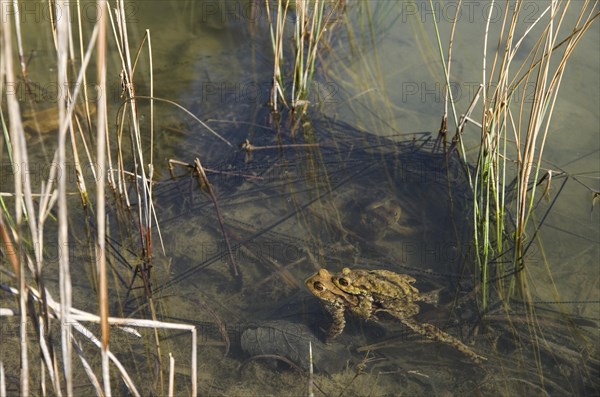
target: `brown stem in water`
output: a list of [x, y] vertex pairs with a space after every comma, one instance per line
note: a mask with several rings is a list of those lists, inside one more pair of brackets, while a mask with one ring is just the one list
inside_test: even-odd
[[225, 229], [223, 220], [217, 201], [216, 197], [202, 166], [199, 158], [194, 159], [194, 169], [198, 175], [198, 182], [201, 189], [205, 188], [213, 203], [219, 224], [221, 230], [227, 247], [230, 264], [233, 276], [239, 279], [240, 275], [235, 257], [233, 253], [227, 233]]

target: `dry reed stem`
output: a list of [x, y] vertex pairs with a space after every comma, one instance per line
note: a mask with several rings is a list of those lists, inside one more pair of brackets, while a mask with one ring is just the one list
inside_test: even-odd
[[[452, 24], [449, 40], [447, 55], [447, 69], [446, 73], [448, 82], [451, 74], [452, 55], [452, 51], [454, 39], [455, 29], [458, 24]], [[446, 134], [447, 129], [446, 122], [447, 119], [450, 90], [450, 86], [445, 86], [444, 89], [445, 92], [444, 97], [444, 111], [442, 123], [442, 127], [440, 130], [442, 133]], [[456, 7], [456, 10], [453, 21], [459, 20], [458, 19], [459, 12], [461, 8], [462, 0], [458, 0]]]
[[74, 350], [80, 360], [85, 372], [90, 380], [92, 386], [96, 392], [96, 395], [99, 397], [103, 396], [102, 387], [95, 374], [91, 366], [85, 358], [84, 354], [77, 340], [73, 337], [72, 342]]
[[175, 361], [172, 354], [169, 351], [169, 376], [168, 391], [168, 395], [169, 397], [173, 397], [174, 395], [174, 387], [175, 367]]
[[4, 253], [8, 260], [13, 270], [14, 275], [18, 280], [20, 277], [20, 269], [19, 260], [17, 256], [16, 246], [13, 242], [8, 233], [7, 227], [4, 222], [4, 214], [0, 211], [0, 237], [5, 248]]
[[6, 384], [5, 379], [4, 366], [2, 361], [0, 361], [0, 396], [4, 397], [7, 396], [6, 391]]
[[[69, 319], [69, 313], [72, 303], [71, 285], [69, 259], [69, 255], [59, 255], [59, 285], [61, 302], [60, 307], [62, 320], [61, 325], [61, 343], [64, 375], [66, 384], [66, 394], [69, 396], [73, 395], [72, 358], [71, 337], [71, 323]], [[57, 81], [59, 87], [68, 87], [67, 68], [69, 45], [69, 10], [64, 0], [60, 0], [55, 4], [67, 13], [57, 20], [56, 28], [57, 32]], [[59, 247], [68, 247], [68, 213], [66, 191], [66, 177], [58, 178], [57, 188], [58, 192], [58, 241]], [[66, 98], [59, 98], [58, 103], [59, 127], [57, 157], [57, 163], [61, 168], [66, 169], [66, 133], [69, 123], [65, 118], [66, 112]]]
[[[96, 158], [99, 177], [96, 178], [96, 219], [97, 227], [96, 250], [95, 249], [98, 283], [98, 302], [102, 341], [101, 353], [103, 384], [103, 389], [107, 396], [111, 394], [109, 363], [109, 356], [108, 358], [110, 328], [108, 322], [108, 289], [105, 246], [106, 234], [105, 178], [106, 172], [106, 144], [105, 137], [108, 133], [105, 122], [107, 115], [106, 95], [98, 95], [96, 129]], [[100, 92], [107, 92], [106, 79], [106, 27], [107, 21], [102, 17], [96, 24], [99, 30], [96, 42], [97, 50], [97, 82]], [[99, 10], [105, 9], [105, 0], [97, 0], [97, 6]]]
[[[79, 0], [76, 1], [77, 19], [77, 25], [79, 37], [79, 55], [81, 59], [84, 59], [85, 55], [83, 48], [84, 39], [83, 34], [82, 19], [81, 8], [81, 4]], [[91, 115], [91, 110], [89, 106], [88, 84], [87, 77], [84, 73], [83, 80], [83, 94], [85, 113], [85, 117], [87, 126], [91, 128], [92, 124]], [[101, 10], [105, 7], [102, 5], [103, 1], [97, 0], [97, 7], [103, 7], [97, 9]], [[90, 43], [94, 41], [93, 39], [90, 39]], [[98, 23], [94, 26], [96, 27]]]
[[[14, 16], [15, 30], [17, 42], [18, 54], [21, 67], [21, 71], [22, 75], [24, 81], [27, 82], [27, 69], [23, 49], [21, 31], [21, 27], [18, 0], [13, 0], [13, 4], [12, 11]], [[6, 3], [1, 6], [6, 8], [7, 4]], [[3, 17], [3, 23], [6, 21]]]
[[[21, 363], [20, 380], [21, 392], [24, 396], [29, 394], [29, 368], [27, 334], [27, 289], [25, 275], [24, 261], [19, 260], [19, 267], [18, 276], [20, 299], [19, 298], [20, 314], [20, 355]], [[7, 105], [9, 120], [9, 130], [13, 153], [13, 160], [17, 165], [27, 164], [27, 155], [25, 145], [25, 138], [20, 116], [19, 104], [13, 95], [7, 97]], [[22, 167], [18, 166], [14, 169], [15, 197], [15, 228], [20, 231], [23, 218], [24, 208], [33, 216], [33, 206], [31, 202], [31, 192], [28, 175], [22, 172]], [[10, 26], [4, 24], [0, 26], [0, 38], [3, 42], [4, 53], [2, 55], [2, 65], [4, 70], [0, 71], [0, 75], [4, 75], [7, 85], [16, 83], [13, 70], [12, 57], [12, 42]], [[17, 233], [15, 241], [16, 252], [21, 256], [21, 239]], [[35, 228], [34, 224], [30, 221], [30, 228]], [[2, 8], [2, 17], [4, 17], [4, 8]], [[30, 194], [24, 196], [23, 191]]]
[[[39, 337], [39, 345], [42, 355], [42, 362], [41, 366], [43, 369], [43, 363], [46, 366], [49, 377], [58, 396], [62, 395], [59, 377], [56, 371], [55, 372], [48, 346], [44, 337]], [[38, 329], [39, 335], [45, 335], [44, 323], [40, 321], [38, 324]]]

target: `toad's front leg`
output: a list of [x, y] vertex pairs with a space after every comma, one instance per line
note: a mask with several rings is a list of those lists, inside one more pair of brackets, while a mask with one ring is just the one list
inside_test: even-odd
[[345, 327], [346, 323], [344, 313], [344, 307], [338, 305], [327, 303], [329, 304], [324, 304], [325, 309], [331, 316], [333, 321], [329, 328], [327, 332], [326, 339], [327, 343], [334, 339], [342, 333]]

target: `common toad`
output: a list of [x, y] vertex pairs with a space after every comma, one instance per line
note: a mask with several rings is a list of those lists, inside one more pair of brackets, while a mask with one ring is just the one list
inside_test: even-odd
[[327, 333], [327, 340], [329, 341], [341, 334], [345, 326], [345, 321], [344, 312], [346, 308], [351, 310], [358, 307], [359, 303], [359, 297], [346, 293], [337, 287], [333, 282], [333, 276], [327, 269], [320, 269], [317, 273], [310, 277], [306, 281], [306, 285], [310, 292], [321, 300], [324, 308], [332, 317], [333, 321]]
[[486, 359], [477, 354], [458, 339], [430, 324], [417, 322], [413, 317], [418, 314], [420, 307], [414, 302], [422, 302], [435, 303], [437, 299], [437, 292], [422, 294], [412, 285], [416, 280], [409, 275], [399, 274], [386, 270], [369, 270], [344, 268], [341, 272], [333, 275], [325, 269], [320, 269], [317, 273], [306, 280], [307, 287], [313, 294], [323, 301], [326, 309], [332, 315], [333, 321], [326, 337], [330, 340], [341, 334], [345, 326], [344, 313], [345, 309], [366, 320], [379, 320], [378, 314], [382, 312], [387, 313], [395, 318], [415, 332], [427, 338], [441, 342], [448, 343], [478, 363]]
[[395, 197], [381, 193], [374, 198], [363, 198], [352, 200], [347, 204], [346, 213], [346, 223], [349, 228], [368, 241], [377, 242], [383, 239], [390, 231], [394, 231], [405, 234], [408, 228], [400, 225], [399, 222], [402, 216], [402, 207], [400, 202]]
[[399, 221], [402, 214], [402, 208], [399, 202], [391, 197], [383, 200], [377, 200], [367, 205], [360, 216], [360, 226], [365, 233], [369, 233], [375, 241], [383, 239], [389, 230], [397, 230]]

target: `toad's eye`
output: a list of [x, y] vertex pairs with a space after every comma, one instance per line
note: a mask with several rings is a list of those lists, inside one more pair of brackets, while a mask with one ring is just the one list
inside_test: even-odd
[[318, 291], [324, 291], [326, 289], [324, 285], [320, 282], [318, 281], [313, 284], [313, 288]]
[[338, 283], [342, 286], [349, 286], [350, 284], [350, 283], [347, 278], [341, 277], [338, 279]]

